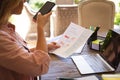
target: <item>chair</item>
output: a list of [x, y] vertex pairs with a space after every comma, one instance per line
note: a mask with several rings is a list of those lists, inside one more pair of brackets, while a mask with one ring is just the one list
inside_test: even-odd
[[74, 0], [55, 0], [56, 4], [59, 5], [69, 4], [73, 4], [74, 2]]
[[99, 26], [100, 28], [100, 30], [98, 32], [99, 35], [105, 36], [106, 34], [107, 33], [101, 34], [101, 32], [107, 32], [110, 28], [111, 30], [114, 26], [114, 20], [115, 10], [115, 6], [113, 2], [112, 1], [104, 0], [85, 0], [84, 2], [84, 0], [80, 2], [78, 6], [78, 18], [79, 16], [78, 21], [79, 25], [83, 26], [84, 27], [89, 28], [91, 26], [95, 26], [93, 27]]
[[57, 5], [56, 9], [54, 13], [55, 13], [55, 16], [53, 18], [53, 25], [54, 23], [53, 28], [54, 29], [53, 34], [55, 36], [57, 36], [63, 33], [64, 33], [64, 32], [71, 22], [73, 22], [77, 24], [78, 24], [78, 7], [79, 6], [75, 5], [71, 4], [73, 5]]

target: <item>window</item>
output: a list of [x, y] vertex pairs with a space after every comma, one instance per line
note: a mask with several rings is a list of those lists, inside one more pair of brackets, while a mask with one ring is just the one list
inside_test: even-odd
[[[38, 11], [39, 9], [39, 7], [40, 9], [42, 5], [47, 1], [55, 2], [55, 0], [27, 0], [27, 1], [33, 10]], [[77, 4], [81, 1], [83, 0], [74, 0], [74, 3]]]
[[116, 7], [115, 11], [116, 10], [114, 22], [115, 25], [120, 25], [120, 0], [112, 0], [115, 4], [115, 9]]
[[27, 1], [32, 9], [35, 11], [38, 11], [46, 1], [56, 2], [54, 1], [56, 0], [27, 0]]

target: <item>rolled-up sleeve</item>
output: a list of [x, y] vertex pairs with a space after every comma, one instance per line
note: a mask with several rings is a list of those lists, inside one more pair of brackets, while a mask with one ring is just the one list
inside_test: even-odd
[[28, 75], [35, 76], [43, 74], [47, 72], [49, 68], [50, 58], [48, 54], [48, 53], [45, 52], [40, 50], [36, 50], [33, 52], [28, 52], [24, 47], [11, 37], [10, 36], [6, 34], [0, 33], [0, 66], [1, 66], [12, 71], [14, 71], [18, 73]]

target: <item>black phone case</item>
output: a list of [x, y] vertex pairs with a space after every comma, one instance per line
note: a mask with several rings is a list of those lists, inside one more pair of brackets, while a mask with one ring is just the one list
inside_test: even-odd
[[55, 5], [55, 3], [48, 1], [42, 6], [42, 8], [35, 14], [36, 15], [32, 18], [36, 20], [38, 12], [39, 12], [43, 15], [48, 13], [49, 12], [50, 12]]

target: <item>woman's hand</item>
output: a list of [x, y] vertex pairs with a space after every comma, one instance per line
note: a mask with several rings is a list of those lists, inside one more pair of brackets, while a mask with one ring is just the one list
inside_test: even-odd
[[40, 13], [38, 13], [37, 18], [37, 25], [40, 27], [44, 27], [49, 20], [50, 18], [50, 14], [51, 16], [52, 12], [50, 12], [48, 13], [44, 15], [43, 15]]
[[52, 42], [48, 44], [48, 51], [51, 51], [56, 49], [60, 47], [60, 45], [55, 42]]

